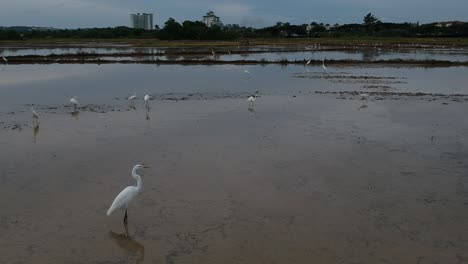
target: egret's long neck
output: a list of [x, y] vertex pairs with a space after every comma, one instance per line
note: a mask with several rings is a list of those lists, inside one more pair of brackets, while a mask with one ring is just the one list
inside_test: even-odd
[[140, 191], [142, 186], [142, 181], [141, 176], [136, 173], [137, 168], [134, 168], [132, 171], [132, 176], [136, 179], [137, 183], [137, 186], [136, 187], [138, 191]]

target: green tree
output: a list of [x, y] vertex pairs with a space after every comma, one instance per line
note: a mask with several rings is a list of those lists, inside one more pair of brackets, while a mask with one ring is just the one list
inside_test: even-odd
[[375, 25], [381, 22], [380, 21], [377, 17], [376, 17], [370, 13], [368, 13], [364, 18], [363, 20], [364, 24], [368, 26]]
[[169, 18], [165, 23], [165, 25], [163, 29], [162, 30], [162, 34], [163, 38], [170, 39], [179, 39], [183, 36], [181, 36], [182, 29], [182, 25], [181, 25], [176, 21], [172, 18]]

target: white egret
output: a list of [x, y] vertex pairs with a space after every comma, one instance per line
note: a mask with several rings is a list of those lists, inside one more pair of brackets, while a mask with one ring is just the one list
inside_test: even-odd
[[38, 121], [39, 117], [38, 113], [35, 111], [33, 107], [30, 108], [32, 114], [33, 120], [33, 126], [36, 127], [39, 123]]
[[116, 197], [107, 211], [107, 215], [109, 216], [116, 210], [125, 208], [124, 223], [125, 228], [128, 236], [128, 218], [127, 211], [129, 203], [136, 197], [141, 190], [142, 186], [142, 181], [141, 176], [137, 174], [137, 170], [144, 168], [149, 168], [142, 164], [138, 164], [133, 167], [132, 172], [132, 176], [137, 182], [137, 186], [128, 186], [121, 191]]
[[361, 99], [362, 100], [366, 100], [367, 101], [369, 96], [370, 95], [366, 93], [362, 93], [361, 95], [360, 93]]
[[310, 64], [311, 62], [310, 58], [306, 63], [306, 66]]
[[145, 95], [144, 98], [145, 104], [147, 109], [148, 107], [149, 109], [149, 104], [150, 96], [149, 95]]
[[327, 70], [327, 69], [325, 65], [325, 59], [323, 59], [322, 63], [322, 67], [326, 72]]
[[127, 98], [130, 102], [131, 105], [134, 106], [134, 101], [137, 97], [136, 94], [134, 94], [132, 95]]
[[8, 61], [3, 55], [2, 58], [7, 64], [8, 62]]
[[215, 55], [216, 54], [214, 50], [212, 48], [211, 52], [214, 57]]
[[247, 100], [249, 103], [249, 109], [252, 109], [254, 107], [254, 103], [257, 97], [257, 95], [252, 95], [254, 96], [249, 96]]
[[73, 97], [69, 100], [73, 107], [73, 110], [76, 111], [76, 107], [80, 107], [80, 105], [76, 98], [76, 96]]
[[252, 75], [248, 70], [244, 69], [244, 73], [248, 76], [248, 78], [252, 77]]

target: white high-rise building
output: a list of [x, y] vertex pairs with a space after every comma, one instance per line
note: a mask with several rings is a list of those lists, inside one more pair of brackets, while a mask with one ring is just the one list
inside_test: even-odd
[[213, 11], [209, 11], [205, 16], [204, 15], [202, 21], [207, 27], [211, 27], [215, 25], [218, 26], [222, 27], [223, 25], [223, 24], [218, 16], [215, 15]]
[[148, 30], [152, 30], [153, 28], [153, 14], [145, 13], [139, 14], [141, 13], [136, 13], [138, 14], [130, 14], [131, 26], [134, 28], [144, 29]]

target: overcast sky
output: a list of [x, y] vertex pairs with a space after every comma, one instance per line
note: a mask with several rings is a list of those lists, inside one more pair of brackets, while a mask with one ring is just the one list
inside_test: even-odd
[[225, 24], [240, 24], [246, 26], [261, 27], [271, 25], [278, 21], [289, 22], [296, 24], [309, 23], [313, 21], [328, 23], [360, 23], [366, 13], [371, 12], [385, 22], [426, 22], [455, 20], [468, 21], [468, 0], [339, 0], [326, 0], [322, 1], [310, 0], [260, 0], [252, 1], [242, 0], [238, 1], [218, 0], [173, 0], [167, 1], [145, 0], [0, 0], [0, 26], [48, 26], [62, 28], [129, 26], [130, 22], [129, 14], [139, 12], [155, 13], [155, 23], [161, 25], [171, 16], [180, 22], [187, 20], [199, 20], [207, 11], [212, 10], [218, 15]]

